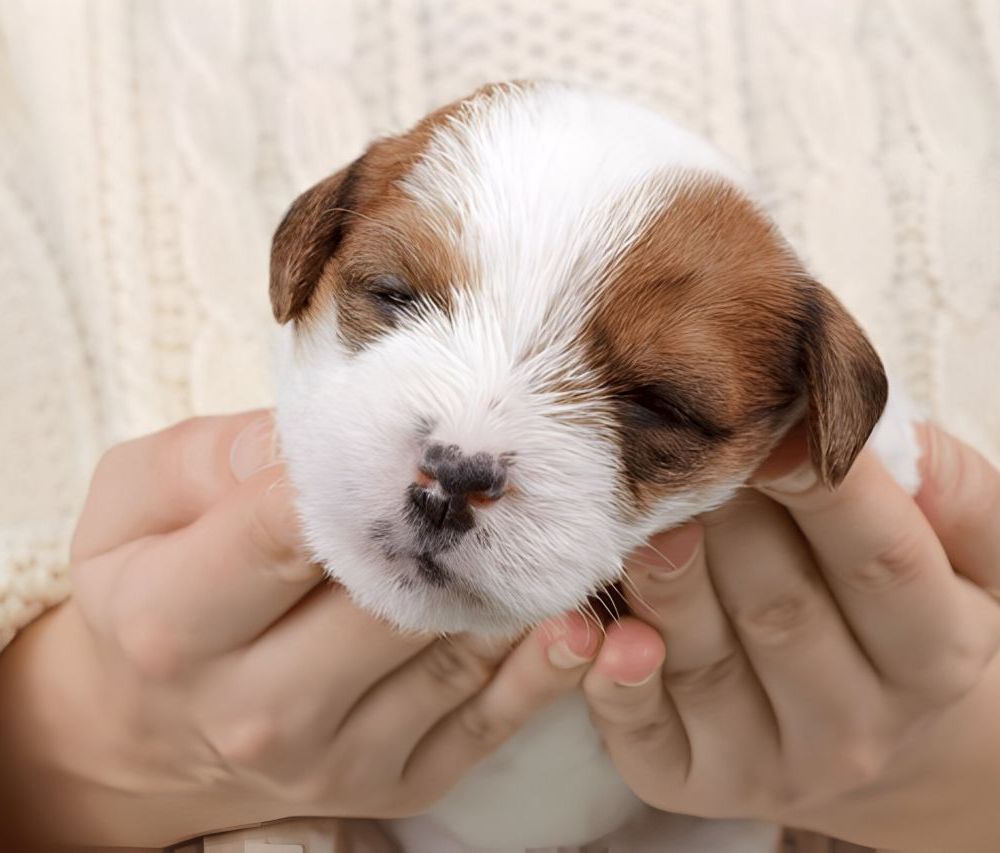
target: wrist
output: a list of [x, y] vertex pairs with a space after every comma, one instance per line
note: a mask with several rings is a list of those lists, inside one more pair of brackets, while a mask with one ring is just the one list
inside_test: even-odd
[[72, 601], [49, 611], [24, 629], [0, 657], [0, 744], [4, 758], [9, 804], [34, 841], [103, 843], [102, 812], [92, 807], [97, 796], [110, 793], [100, 776], [108, 761], [101, 747], [107, 746], [101, 712], [108, 710], [101, 700], [104, 685], [99, 681], [92, 638]]

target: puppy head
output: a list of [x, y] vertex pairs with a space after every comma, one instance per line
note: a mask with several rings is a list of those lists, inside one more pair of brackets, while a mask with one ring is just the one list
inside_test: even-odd
[[507, 84], [487, 88], [430, 116], [405, 135], [377, 141], [360, 159], [299, 197], [276, 232], [270, 290], [276, 318], [285, 325], [279, 377], [279, 424], [311, 550], [362, 605], [409, 629], [513, 632], [575, 606], [620, 574], [622, 557], [651, 533], [722, 503], [739, 487], [796, 419], [807, 419], [812, 460], [828, 486], [840, 482], [881, 413], [887, 390], [882, 366], [862, 332], [831, 294], [812, 280], [770, 223], [738, 187], [730, 169], [706, 144], [650, 112], [609, 97], [554, 84]]

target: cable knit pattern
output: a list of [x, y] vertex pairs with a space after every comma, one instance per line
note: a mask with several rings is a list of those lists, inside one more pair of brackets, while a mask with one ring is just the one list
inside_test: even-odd
[[0, 641], [67, 592], [65, 554], [91, 471], [104, 447], [192, 414], [232, 410], [269, 403], [268, 342], [273, 328], [266, 296], [269, 235], [294, 194], [358, 154], [372, 136], [404, 127], [435, 106], [492, 79], [541, 76], [587, 82], [643, 101], [707, 135], [755, 178], [764, 201], [818, 276], [839, 293], [872, 334], [888, 362], [932, 416], [1000, 461], [1000, 402], [995, 375], [1000, 358], [1000, 9], [993, 0], [560, 0], [397, 0], [324, 2], [320, 0], [105, 0], [6, 0], [0, 7], [0, 239], [5, 311], [0, 312], [0, 400]]

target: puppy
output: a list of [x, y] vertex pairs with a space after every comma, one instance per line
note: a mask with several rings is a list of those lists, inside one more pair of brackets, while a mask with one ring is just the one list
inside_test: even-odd
[[[862, 331], [831, 293], [813, 279], [747, 192], [738, 172], [706, 143], [646, 109], [607, 95], [551, 82], [493, 85], [433, 113], [404, 135], [378, 140], [358, 160], [306, 192], [291, 207], [274, 237], [270, 288], [275, 318], [283, 325], [277, 371], [279, 429], [310, 550], [360, 605], [408, 630], [516, 635], [540, 621], [574, 608], [621, 576], [623, 556], [650, 536], [730, 499], [793, 423], [805, 419], [812, 461], [825, 485], [837, 486], [868, 439], [887, 402], [887, 380], [879, 359]], [[467, 778], [427, 819], [463, 843], [484, 848], [580, 844], [608, 834], [642, 811], [601, 750], [580, 698], [557, 703]], [[912, 438], [900, 420], [889, 443], [900, 479], [912, 488], [917, 477]], [[747, 846], [746, 826], [731, 849], [767, 849]]]

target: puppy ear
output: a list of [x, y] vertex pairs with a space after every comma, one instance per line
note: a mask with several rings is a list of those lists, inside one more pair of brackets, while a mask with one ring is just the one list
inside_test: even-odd
[[808, 408], [806, 419], [810, 456], [823, 483], [831, 488], [840, 484], [863, 447], [885, 408], [888, 389], [886, 376], [880, 359], [862, 330], [837, 299], [826, 289], [815, 283], [808, 288], [803, 321], [802, 371], [805, 383]]
[[270, 272], [270, 298], [275, 319], [282, 324], [299, 317], [307, 306], [327, 262], [337, 249], [344, 235], [353, 208], [357, 173], [357, 162], [325, 179], [298, 197], [279, 224], [272, 241]]

